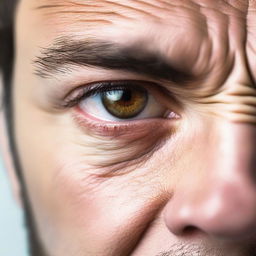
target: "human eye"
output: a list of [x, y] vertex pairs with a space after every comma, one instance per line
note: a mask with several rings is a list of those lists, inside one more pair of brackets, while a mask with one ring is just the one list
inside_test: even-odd
[[134, 81], [129, 80], [125, 81], [107, 81], [89, 84], [76, 89], [69, 95], [65, 101], [67, 106], [76, 106], [77, 111], [81, 114], [80, 119], [82, 114], [87, 123], [90, 122], [97, 126], [108, 128], [108, 132], [112, 128], [116, 130], [125, 128], [127, 129], [130, 125], [135, 124], [139, 125], [139, 123], [155, 119], [177, 118], [179, 116], [171, 110], [167, 108], [167, 106], [161, 102], [161, 98], [159, 90], [156, 89], [156, 85], [152, 83], [141, 81]]

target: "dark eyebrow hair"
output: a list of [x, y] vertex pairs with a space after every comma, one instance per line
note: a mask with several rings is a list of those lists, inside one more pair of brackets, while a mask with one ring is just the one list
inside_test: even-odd
[[107, 69], [111, 69], [127, 71], [148, 76], [155, 79], [167, 80], [176, 83], [186, 83], [194, 80], [193, 75], [189, 73], [174, 67], [159, 53], [150, 51], [145, 49], [142, 44], [134, 44], [130, 46], [122, 46], [116, 43], [94, 40], [74, 40], [66, 37], [64, 38], [60, 38], [53, 43], [50, 47], [42, 48], [40, 56], [37, 56], [33, 62], [36, 66], [35, 74], [44, 78], [48, 78], [59, 72], [65, 73], [69, 71], [70, 67], [76, 66], [99, 67]]

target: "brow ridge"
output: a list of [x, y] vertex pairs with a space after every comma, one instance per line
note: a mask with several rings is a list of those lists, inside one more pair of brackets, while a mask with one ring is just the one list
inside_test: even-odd
[[35, 74], [44, 78], [48, 78], [57, 73], [64, 73], [69, 72], [69, 69], [73, 67], [97, 67], [107, 69], [119, 70], [131, 72], [136, 74], [145, 75], [152, 78], [166, 80], [176, 83], [187, 83], [194, 79], [193, 75], [186, 71], [179, 69], [166, 60], [166, 58], [156, 51], [155, 52], [147, 50], [140, 44], [135, 44], [127, 46], [122, 46], [116, 43], [98, 40], [75, 40], [67, 37], [56, 39], [51, 46], [41, 49], [41, 54], [34, 59], [33, 63], [35, 66]]

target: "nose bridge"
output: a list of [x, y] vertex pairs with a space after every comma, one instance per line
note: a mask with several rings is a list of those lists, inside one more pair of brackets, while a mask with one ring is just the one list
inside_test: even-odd
[[256, 146], [256, 126], [247, 124], [241, 124], [229, 122], [225, 122], [215, 128], [214, 134], [218, 134], [214, 138], [210, 143], [212, 148], [210, 154], [212, 154], [210, 171], [211, 175], [216, 176], [217, 180], [224, 183], [228, 180], [231, 182], [239, 184], [244, 182], [250, 184], [254, 183], [255, 166]]
[[190, 181], [190, 187], [178, 186], [173, 198], [169, 202], [165, 210], [165, 219], [167, 227], [174, 233], [181, 235], [188, 227], [192, 227], [214, 236], [223, 237], [228, 237], [245, 236], [254, 232], [256, 225], [256, 186], [255, 182], [256, 162], [255, 158], [256, 154], [256, 133], [256, 129], [253, 125], [230, 123], [227, 122], [216, 126], [210, 131], [212, 135], [202, 148], [204, 149], [199, 160], [201, 164], [196, 166], [197, 169], [203, 166], [203, 174], [201, 178], [196, 177], [198, 169], [189, 170], [196, 179]]

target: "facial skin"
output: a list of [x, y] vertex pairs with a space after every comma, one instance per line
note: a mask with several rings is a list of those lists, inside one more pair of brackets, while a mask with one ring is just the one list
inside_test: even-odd
[[[15, 137], [25, 183], [41, 243], [49, 256], [92, 256], [176, 256], [180, 255], [223, 256], [247, 256], [256, 255], [256, 186], [255, 182], [256, 150], [256, 92], [255, 88], [256, 72], [256, 1], [205, 1], [131, 0], [94, 1], [22, 0], [17, 10], [16, 27], [16, 55], [14, 75], [14, 105]], [[150, 100], [140, 116], [127, 120], [118, 120], [105, 112], [102, 105], [91, 96], [73, 105], [67, 104], [67, 99], [80, 94], [82, 89], [102, 81], [141, 81], [132, 83], [147, 90], [155, 100]], [[115, 57], [111, 67], [94, 66], [100, 56], [112, 56], [113, 52]], [[81, 60], [89, 62], [83, 54], [93, 52], [100, 53], [86, 66], [71, 60], [78, 54]], [[122, 59], [123, 54], [129, 55], [129, 60], [138, 61], [138, 66], [126, 68], [115, 59]], [[161, 56], [162, 63], [155, 72], [146, 72], [152, 62], [153, 67]], [[140, 62], [149, 56], [147, 64]], [[72, 51], [72, 45], [76, 47], [77, 51]], [[176, 71], [171, 76], [171, 68]]]

